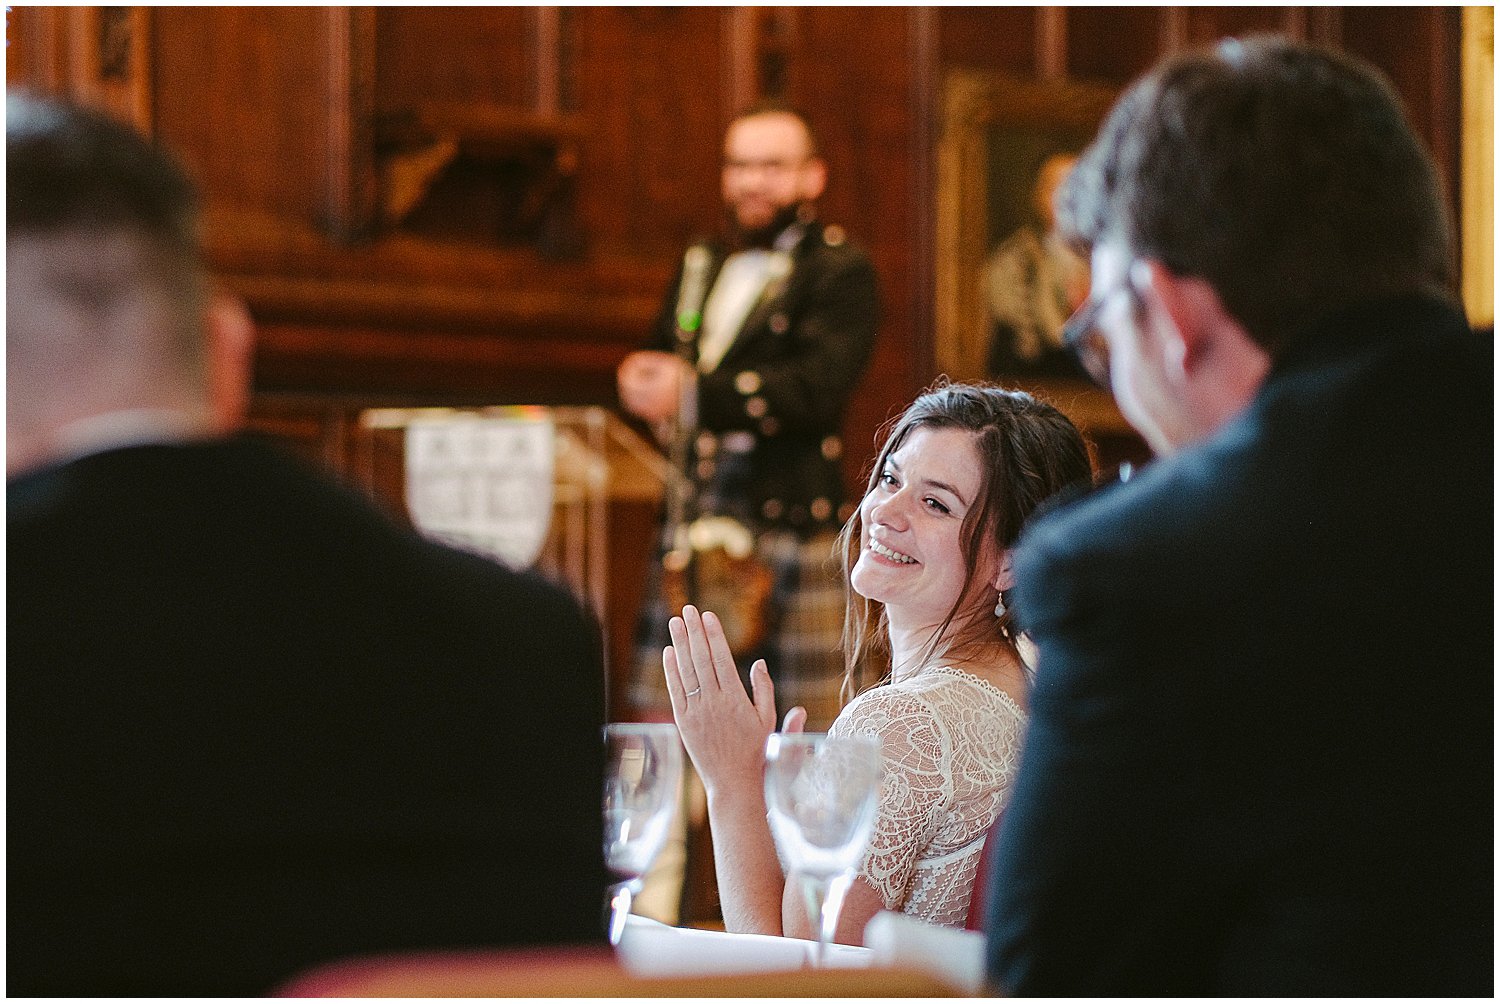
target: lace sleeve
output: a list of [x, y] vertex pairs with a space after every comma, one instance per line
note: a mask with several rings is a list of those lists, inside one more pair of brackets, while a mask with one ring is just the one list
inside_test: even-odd
[[919, 853], [930, 843], [940, 820], [938, 811], [951, 794], [951, 782], [943, 765], [949, 760], [948, 740], [930, 706], [919, 697], [880, 686], [849, 705], [829, 730], [831, 735], [871, 735], [880, 742], [883, 759], [880, 797], [874, 833], [859, 872], [879, 893], [888, 909], [900, 909]]

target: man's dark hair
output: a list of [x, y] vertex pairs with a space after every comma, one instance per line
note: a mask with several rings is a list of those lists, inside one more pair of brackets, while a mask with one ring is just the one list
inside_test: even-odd
[[[94, 364], [113, 367], [112, 381], [125, 371], [159, 381], [180, 377], [196, 388], [202, 384], [205, 351], [202, 327], [206, 277], [198, 225], [198, 201], [193, 184], [176, 161], [130, 127], [100, 112], [23, 94], [7, 94], [6, 227], [11, 255], [22, 238], [79, 237], [117, 267], [60, 266], [48, 272], [53, 294], [96, 319], [149, 286], [167, 294], [175, 310], [151, 331], [93, 323], [71, 332], [79, 340], [66, 351], [107, 353]], [[25, 373], [25, 390], [44, 397], [62, 352], [55, 331], [23, 323], [27, 304], [7, 304], [7, 361], [17, 374]], [[21, 384], [8, 383], [13, 397]]]
[[800, 123], [808, 140], [810, 158], [820, 157], [817, 136], [807, 115], [795, 107], [780, 99], [768, 98], [756, 102], [733, 116], [730, 125], [745, 119], [763, 115], [784, 115], [792, 117]]
[[127, 231], [150, 238], [174, 258], [195, 261], [200, 249], [197, 221], [198, 206], [194, 186], [177, 162], [129, 127], [99, 112], [17, 93], [7, 94], [6, 130], [7, 144], [6, 187], [7, 234], [51, 233], [74, 228], [96, 233]]
[[1252, 338], [1274, 354], [1302, 327], [1327, 312], [1360, 300], [1416, 291], [1452, 298], [1452, 231], [1433, 164], [1405, 119], [1397, 96], [1373, 68], [1345, 55], [1269, 36], [1230, 40], [1169, 59], [1129, 89], [1057, 195], [1059, 229], [1077, 245], [1119, 242], [1131, 253], [1157, 260], [1177, 274], [1205, 279]]

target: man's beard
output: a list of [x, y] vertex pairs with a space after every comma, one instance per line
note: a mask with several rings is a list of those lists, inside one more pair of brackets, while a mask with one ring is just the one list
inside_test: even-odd
[[732, 242], [737, 249], [761, 248], [768, 249], [772, 247], [777, 237], [801, 217], [802, 203], [795, 203], [779, 208], [769, 222], [761, 227], [747, 228], [741, 226], [733, 209], [727, 209], [730, 225], [730, 234]]

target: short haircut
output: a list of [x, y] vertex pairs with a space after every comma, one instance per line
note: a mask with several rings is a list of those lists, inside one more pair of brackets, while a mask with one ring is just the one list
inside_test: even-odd
[[817, 136], [806, 114], [793, 106], [779, 99], [763, 99], [734, 115], [729, 124], [731, 125], [746, 119], [766, 115], [782, 115], [791, 117], [801, 124], [807, 139], [810, 158], [820, 157]]
[[151, 238], [165, 249], [193, 259], [201, 252], [197, 226], [198, 203], [193, 185], [177, 162], [129, 127], [99, 112], [20, 94], [8, 94], [6, 124], [7, 148], [7, 233], [50, 233], [74, 228], [99, 233], [123, 229]]
[[[111, 356], [114, 365], [163, 378], [201, 379], [204, 354], [202, 316], [206, 285], [196, 191], [181, 165], [126, 124], [94, 110], [18, 93], [7, 94], [6, 243], [27, 237], [75, 236], [115, 249], [132, 263], [126, 269], [102, 269], [92, 274], [58, 273], [56, 293], [94, 316], [102, 316], [107, 306], [146, 288], [162, 291], [172, 305], [173, 316], [154, 332], [129, 332], [98, 327], [75, 332], [90, 339], [81, 345]], [[28, 325], [15, 323], [6, 356], [27, 370], [27, 379], [40, 388], [55, 364], [56, 346], [20, 343], [30, 337]], [[7, 305], [8, 324], [23, 315], [25, 304]]]
[[1362, 300], [1416, 291], [1450, 298], [1454, 273], [1451, 226], [1433, 163], [1408, 125], [1394, 91], [1372, 68], [1346, 55], [1270, 36], [1234, 39], [1169, 58], [1126, 91], [1056, 197], [1059, 229], [1078, 246], [1119, 242], [1129, 253], [1157, 260], [1177, 274], [1205, 279], [1252, 338], [1273, 354], [1322, 314]]

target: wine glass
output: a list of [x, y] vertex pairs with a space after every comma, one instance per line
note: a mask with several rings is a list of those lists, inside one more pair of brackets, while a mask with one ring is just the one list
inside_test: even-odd
[[604, 849], [607, 867], [618, 879], [609, 890], [610, 917], [609, 934], [611, 944], [617, 945], [622, 937], [633, 899], [642, 887], [643, 877], [664, 845], [672, 815], [678, 806], [682, 767], [682, 746], [675, 724], [614, 723], [606, 726], [604, 732], [607, 759], [603, 797]]
[[764, 783], [769, 823], [779, 852], [790, 873], [789, 879], [800, 884], [818, 940], [813, 963], [820, 968], [825, 962], [840, 911], [874, 827], [880, 771], [880, 744], [872, 737], [835, 737], [812, 733], [773, 733], [767, 740]]

